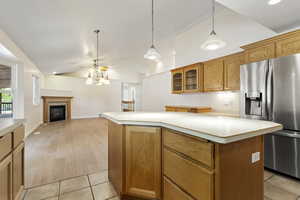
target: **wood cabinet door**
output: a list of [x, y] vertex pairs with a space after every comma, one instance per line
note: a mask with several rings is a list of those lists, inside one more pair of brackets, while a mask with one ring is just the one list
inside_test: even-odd
[[300, 34], [296, 35], [295, 36], [280, 40], [276, 42], [276, 53], [277, 57], [286, 56], [298, 53], [300, 53]]
[[275, 56], [275, 43], [271, 43], [266, 45], [254, 48], [248, 49], [245, 52], [245, 57], [246, 63], [256, 62], [272, 58], [276, 57]]
[[237, 54], [239, 55], [235, 55], [225, 58], [224, 61], [224, 90], [239, 90], [240, 88], [240, 65], [243, 64], [243, 55], [245, 54]]
[[213, 60], [215, 61], [211, 61], [204, 63], [204, 90], [205, 92], [218, 91], [222, 91], [224, 87], [223, 84], [224, 84], [223, 75], [224, 68], [223, 65], [223, 60]]
[[193, 64], [195, 65], [191, 65], [184, 68], [184, 92], [187, 93], [194, 92], [198, 92], [199, 90], [199, 68], [197, 64]]
[[149, 199], [161, 199], [161, 133], [161, 129], [156, 127], [126, 126], [126, 195], [137, 197]]
[[12, 157], [10, 154], [9, 156], [5, 158], [1, 163], [0, 161], [0, 199], [3, 200], [12, 200]]
[[179, 69], [177, 70], [173, 70], [172, 73], [172, 93], [177, 94], [182, 93], [183, 91], [183, 84], [184, 80], [183, 73], [183, 69]]
[[123, 165], [124, 151], [124, 147], [123, 143], [124, 139], [124, 133], [123, 135], [124, 126], [122, 125], [117, 124], [109, 120], [108, 123], [108, 171], [108, 175], [110, 182], [114, 185], [116, 192], [120, 195], [124, 192], [123, 189], [123, 169], [125, 166]]
[[13, 152], [13, 199], [16, 200], [20, 199], [23, 192], [24, 186], [24, 143], [21, 143]]

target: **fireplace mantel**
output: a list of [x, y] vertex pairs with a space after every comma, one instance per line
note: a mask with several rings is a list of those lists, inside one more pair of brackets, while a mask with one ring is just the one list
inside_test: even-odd
[[49, 118], [49, 105], [53, 104], [54, 103], [62, 103], [66, 104], [67, 115], [67, 120], [70, 120], [71, 118], [71, 101], [73, 97], [55, 96], [42, 96], [43, 102], [43, 119], [44, 123], [49, 123], [50, 119]]

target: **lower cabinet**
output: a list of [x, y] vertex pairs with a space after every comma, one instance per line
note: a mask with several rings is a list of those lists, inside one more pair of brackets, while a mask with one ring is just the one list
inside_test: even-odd
[[164, 149], [164, 175], [171, 179], [173, 181], [180, 187], [182, 188], [190, 194], [196, 199], [199, 200], [203, 199], [208, 200], [214, 200], [214, 176], [213, 172], [181, 156], [174, 152]]
[[126, 194], [131, 196], [149, 199], [161, 199], [161, 128], [152, 127], [130, 126], [126, 126]]
[[164, 185], [163, 200], [195, 200], [192, 198], [187, 194], [183, 191], [177, 186], [168, 179], [169, 178], [164, 177], [163, 183]]
[[22, 199], [23, 192], [24, 186], [24, 141], [23, 143], [24, 135], [24, 126], [22, 125], [18, 127], [12, 132], [9, 132], [0, 137], [0, 200], [18, 200]]
[[10, 155], [0, 162], [0, 199], [3, 200], [12, 200], [12, 162], [12, 156]]
[[124, 129], [123, 125], [116, 124], [109, 120], [108, 124], [108, 128], [109, 132], [108, 137], [108, 176], [111, 183], [113, 184], [116, 191], [120, 197], [123, 193], [123, 171], [124, 167], [123, 158], [124, 146], [123, 141], [124, 135], [123, 131]]
[[108, 166], [109, 170], [109, 179], [117, 191], [121, 200], [137, 199], [150, 200], [258, 200], [263, 200], [264, 195], [263, 190], [263, 181], [264, 161], [263, 156], [256, 163], [251, 161], [253, 153], [258, 152], [262, 155], [264, 154], [263, 136], [259, 136], [244, 140], [227, 144], [220, 144], [164, 128], [149, 126], [136, 126], [116, 124], [110, 121], [108, 130], [109, 158]]
[[24, 143], [21, 143], [13, 152], [13, 199], [16, 200], [20, 199], [21, 196], [23, 191], [24, 185]]

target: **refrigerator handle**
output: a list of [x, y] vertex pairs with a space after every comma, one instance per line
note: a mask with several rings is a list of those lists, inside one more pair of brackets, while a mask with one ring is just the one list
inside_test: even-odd
[[273, 135], [282, 136], [293, 138], [295, 138], [300, 139], [300, 134], [298, 134], [294, 132], [282, 130], [280, 131], [279, 131], [272, 133]]
[[273, 74], [274, 60], [270, 59], [269, 61], [269, 65], [267, 69], [266, 76], [266, 114], [267, 120], [273, 121], [273, 116], [274, 98], [274, 79]]

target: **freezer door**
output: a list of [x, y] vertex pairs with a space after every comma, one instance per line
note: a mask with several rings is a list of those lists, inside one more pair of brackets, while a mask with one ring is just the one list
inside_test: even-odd
[[274, 62], [273, 75], [274, 83], [273, 81], [274, 86], [273, 95], [274, 99], [273, 100], [273, 121], [283, 124], [284, 129], [295, 130], [300, 130], [300, 54], [296, 54], [296, 55], [278, 58], [273, 60]]
[[286, 130], [282, 130], [265, 136], [265, 167], [272, 169], [291, 176], [298, 178], [300, 178], [300, 133]]

